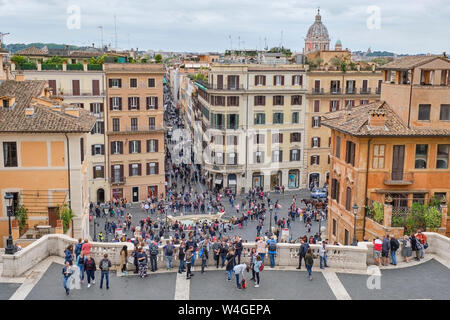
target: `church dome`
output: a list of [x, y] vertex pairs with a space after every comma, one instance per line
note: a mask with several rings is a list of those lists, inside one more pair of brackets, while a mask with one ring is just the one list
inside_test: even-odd
[[328, 30], [325, 26], [321, 21], [321, 17], [320, 12], [318, 12], [315, 18], [315, 22], [312, 24], [308, 30], [307, 35], [307, 39], [314, 40], [312, 39], [329, 40]]

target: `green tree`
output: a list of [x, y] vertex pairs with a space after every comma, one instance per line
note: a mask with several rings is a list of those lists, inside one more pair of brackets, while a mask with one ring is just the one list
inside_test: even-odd
[[19, 231], [20, 233], [25, 229], [27, 225], [28, 215], [28, 209], [26, 208], [22, 205], [18, 205], [18, 206], [15, 213], [15, 218], [18, 222], [19, 226]]
[[155, 63], [161, 63], [162, 61], [162, 55], [160, 54], [156, 54], [154, 58], [155, 59]]
[[70, 222], [73, 218], [75, 216], [72, 209], [68, 207], [68, 205], [67, 204], [63, 204], [58, 207], [58, 217], [61, 221], [62, 219], [63, 229], [64, 233], [66, 233], [68, 229]]
[[426, 227], [433, 231], [441, 226], [441, 221], [442, 215], [440, 211], [440, 210], [435, 207], [431, 206], [427, 206], [424, 211], [424, 219]]
[[28, 60], [26, 57], [18, 55], [14, 55], [11, 57], [11, 61], [15, 63], [17, 65], [15, 66], [20, 66], [29, 61]]
[[374, 215], [373, 216], [375, 221], [381, 224], [383, 223], [384, 217], [384, 207], [382, 203], [375, 201], [373, 204]]

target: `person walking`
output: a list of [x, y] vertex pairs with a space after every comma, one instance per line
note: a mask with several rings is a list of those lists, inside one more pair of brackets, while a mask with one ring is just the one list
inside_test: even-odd
[[261, 257], [261, 261], [265, 262], [264, 261], [264, 260], [266, 252], [266, 245], [263, 239], [261, 238], [257, 238], [256, 250], [257, 254]]
[[157, 257], [159, 253], [158, 246], [157, 242], [154, 240], [152, 244], [149, 246], [150, 260], [151, 266], [151, 270], [152, 272], [156, 272], [157, 270]]
[[100, 289], [102, 289], [103, 284], [103, 280], [105, 277], [106, 281], [106, 289], [109, 289], [109, 272], [112, 265], [111, 261], [108, 258], [108, 254], [106, 253], [105, 252], [104, 257], [101, 261], [100, 260], [99, 267], [101, 271], [101, 274]]
[[308, 250], [305, 256], [305, 263], [307, 271], [309, 276], [309, 280], [313, 281], [312, 280], [312, 269], [314, 261], [314, 256], [311, 248], [308, 248]]
[[391, 237], [390, 238], [390, 253], [392, 262], [390, 263], [393, 265], [397, 265], [396, 253], [400, 246], [399, 241], [393, 236]]
[[186, 264], [187, 266], [186, 279], [191, 279], [191, 278], [193, 275], [191, 271], [191, 267], [193, 254], [193, 246], [190, 246], [186, 252]]
[[181, 273], [185, 270], [185, 250], [186, 250], [184, 241], [180, 243], [179, 250], [179, 264], [178, 273], [182, 274]]
[[[238, 264], [233, 267], [233, 272], [235, 273], [236, 283], [238, 289], [242, 289], [242, 285], [245, 281], [244, 274], [245, 269], [248, 273], [250, 269], [249, 266], [245, 263], [242, 264]], [[242, 276], [242, 280], [241, 278]]]
[[163, 248], [167, 270], [168, 270], [172, 269], [173, 265], [173, 256], [175, 248], [175, 246], [170, 242], [172, 241], [168, 240], [167, 239], [166, 244]]
[[228, 254], [227, 254], [225, 263], [227, 275], [227, 280], [230, 281], [231, 281], [232, 274], [234, 266], [234, 252], [233, 248], [229, 248]]
[[95, 275], [96, 267], [95, 260], [89, 255], [91, 254], [87, 254], [86, 257], [85, 266], [88, 284], [88, 288], [91, 286], [91, 282], [90, 284], [91, 278], [93, 282], [92, 283], [95, 284]]
[[387, 235], [383, 238], [382, 243], [382, 264], [383, 266], [387, 266], [388, 262], [389, 252], [391, 248], [390, 247], [390, 237], [391, 236]]
[[269, 255], [271, 268], [274, 268], [275, 266], [275, 258], [277, 247], [277, 243], [275, 239], [275, 236], [272, 236], [270, 240], [267, 241], [268, 253]]
[[263, 269], [263, 261], [262, 261], [260, 256], [256, 256], [255, 259], [256, 259], [254, 265], [252, 269], [253, 278], [255, 278], [255, 288], [258, 288], [260, 283], [260, 273]]
[[65, 249], [64, 253], [65, 257], [64, 263], [68, 261], [71, 267], [73, 264], [73, 247], [74, 246], [70, 245]]
[[77, 262], [78, 257], [81, 253], [82, 249], [82, 245], [83, 245], [81, 237], [80, 239], [79, 237], [78, 242], [75, 247], [75, 258]]
[[324, 269], [324, 267], [328, 267], [327, 262], [328, 246], [325, 240], [324, 242], [323, 240], [322, 244], [319, 249], [320, 265], [320, 269]]
[[[305, 242], [304, 240], [300, 240], [301, 246], [300, 244], [299, 253], [299, 266], [295, 269], [301, 269], [302, 259], [304, 260], [307, 252], [309, 248], [309, 243]], [[306, 260], [305, 263], [306, 265]]]
[[82, 244], [82, 249], [84, 252], [86, 256], [90, 254], [91, 244], [88, 239], [85, 239], [83, 245]]
[[80, 278], [81, 284], [84, 280], [84, 278], [85, 266], [86, 256], [84, 255], [84, 251], [81, 251], [79, 256], [77, 257], [76, 264], [79, 267], [80, 271]]
[[122, 276], [125, 276], [126, 274], [126, 270], [128, 255], [128, 249], [127, 245], [124, 245], [122, 248], [122, 250], [120, 252], [121, 259], [120, 264], [120, 268]]
[[406, 262], [409, 263], [409, 259], [412, 255], [411, 241], [409, 237], [406, 235], [405, 234], [402, 240], [401, 239], [402, 245], [402, 249], [401, 254], [405, 259]]
[[66, 292], [66, 295], [69, 295], [70, 290], [69, 285], [70, 278], [74, 272], [72, 269], [69, 261], [65, 261], [65, 265], [62, 270], [63, 278], [63, 286]]

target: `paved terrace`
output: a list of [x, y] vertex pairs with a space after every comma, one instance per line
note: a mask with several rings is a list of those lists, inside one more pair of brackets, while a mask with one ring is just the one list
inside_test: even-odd
[[[313, 269], [313, 282], [308, 279], [306, 270], [295, 270], [297, 258], [291, 250], [291, 244], [279, 245], [277, 260], [277, 266], [273, 269], [267, 266], [261, 274], [261, 283], [259, 288], [254, 288], [251, 280], [246, 290], [237, 290], [235, 280], [227, 283], [224, 269], [207, 268], [205, 275], [199, 272], [200, 267], [196, 265], [193, 278], [187, 281], [184, 274], [166, 270], [162, 259], [158, 260], [159, 269], [156, 273], [149, 272], [148, 278], [142, 279], [130, 272], [125, 276], [111, 272], [109, 290], [99, 288], [100, 272], [96, 272], [96, 284], [89, 288], [84, 284], [80, 290], [72, 290], [70, 295], [66, 297], [62, 284], [61, 270], [63, 265], [62, 248], [74, 239], [59, 235], [46, 236], [21, 252], [14, 257], [3, 257], [0, 267], [0, 299], [27, 300], [57, 299], [62, 300], [92, 299], [97, 300], [109, 299], [182, 300], [212, 299], [216, 300], [257, 299], [279, 299], [300, 300], [323, 299], [339, 300], [378, 299], [430, 299], [441, 300], [448, 299], [450, 295], [450, 263], [448, 246], [450, 242], [448, 238], [436, 234], [428, 233], [430, 247], [427, 251], [426, 258], [419, 262], [399, 262], [397, 267], [389, 266], [378, 269], [372, 265], [371, 244], [360, 243], [360, 247], [341, 247], [337, 250], [331, 249], [329, 260], [330, 268], [321, 270], [317, 259]], [[95, 243], [93, 249], [94, 258], [99, 262], [99, 255], [103, 252], [108, 252], [114, 265], [118, 257], [113, 244], [103, 244]], [[27, 269], [26, 264], [30, 265], [30, 261], [36, 262]], [[44, 258], [35, 258], [42, 254]], [[249, 273], [245, 278], [250, 279]]]

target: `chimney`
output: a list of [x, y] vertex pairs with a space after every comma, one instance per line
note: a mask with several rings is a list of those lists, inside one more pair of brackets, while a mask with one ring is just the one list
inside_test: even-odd
[[386, 122], [386, 111], [383, 109], [374, 109], [369, 111], [369, 126], [373, 128], [377, 128], [384, 127]]
[[30, 107], [25, 108], [25, 115], [26, 117], [30, 117], [33, 116], [34, 112], [35, 112], [35, 108], [32, 106], [28, 106]]
[[15, 78], [15, 80], [19, 82], [23, 82], [25, 80], [25, 76], [24, 76], [23, 72], [17, 72]]

